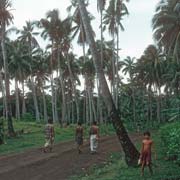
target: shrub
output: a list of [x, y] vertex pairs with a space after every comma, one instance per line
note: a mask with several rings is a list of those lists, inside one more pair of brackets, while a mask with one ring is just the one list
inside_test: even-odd
[[22, 118], [22, 121], [33, 122], [35, 121], [35, 117], [30, 113], [25, 113]]
[[180, 164], [180, 122], [177, 122], [169, 124], [161, 128], [160, 132], [162, 141], [165, 148], [166, 155], [168, 156], [168, 159], [172, 160]]

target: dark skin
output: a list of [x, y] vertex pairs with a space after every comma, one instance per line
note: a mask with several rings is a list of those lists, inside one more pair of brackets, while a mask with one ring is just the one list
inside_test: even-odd
[[[152, 148], [154, 151], [153, 142], [150, 137], [150, 135], [145, 134], [144, 136], [144, 140], [142, 141], [142, 145], [140, 159], [142, 158], [143, 153], [150, 153], [151, 155]], [[153, 172], [152, 167], [152, 165], [150, 161], [150, 160], [148, 161], [142, 161], [141, 164], [141, 176], [144, 176], [144, 170], [147, 165], [152, 176]], [[155, 160], [156, 158], [156, 153], [155, 155]]]

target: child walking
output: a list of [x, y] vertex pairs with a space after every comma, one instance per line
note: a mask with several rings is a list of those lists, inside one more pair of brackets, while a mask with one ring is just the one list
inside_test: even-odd
[[90, 129], [90, 146], [91, 154], [97, 153], [98, 144], [99, 136], [99, 127], [97, 125], [96, 121], [94, 121]]
[[82, 123], [80, 122], [78, 122], [78, 126], [76, 128], [75, 134], [75, 138], [77, 145], [78, 153], [81, 154], [82, 153], [83, 139], [83, 130]]
[[[153, 139], [152, 141], [150, 132], [146, 131], [145, 133], [144, 131], [144, 138], [142, 142], [142, 146], [141, 150], [140, 159], [139, 159], [141, 166], [141, 175], [144, 176], [144, 169], [147, 165], [152, 176], [153, 172], [152, 167], [152, 164], [151, 157], [153, 145]], [[156, 154], [155, 157], [156, 159]]]
[[51, 153], [53, 146], [53, 144], [55, 136], [53, 121], [51, 118], [47, 120], [49, 121], [48, 122], [45, 127], [45, 143], [43, 151], [46, 152], [47, 152], [48, 148]]

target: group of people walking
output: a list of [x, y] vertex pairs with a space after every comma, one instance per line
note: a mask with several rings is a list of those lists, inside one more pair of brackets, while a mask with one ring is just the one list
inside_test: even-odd
[[[43, 150], [45, 152], [52, 151], [55, 135], [54, 127], [52, 119], [49, 119], [48, 122], [45, 127], [45, 142]], [[97, 153], [98, 146], [99, 134], [99, 128], [96, 121], [94, 121], [91, 126], [89, 131], [90, 143], [90, 150], [91, 154], [93, 154]], [[84, 129], [81, 122], [78, 122], [78, 124], [75, 130], [75, 140], [77, 144], [77, 149], [79, 154], [83, 153], [82, 152], [82, 150], [84, 139]]]
[[[143, 177], [144, 173], [144, 170], [145, 166], [148, 166], [151, 174], [153, 173], [152, 168], [151, 156], [151, 152], [153, 144], [153, 142], [150, 136], [151, 136], [149, 131], [148, 133], [148, 131], [144, 133], [144, 137], [142, 142], [142, 146], [140, 156], [138, 163], [140, 166], [141, 164], [141, 174]], [[52, 151], [53, 143], [54, 143], [55, 133], [52, 119], [49, 119], [47, 124], [45, 127], [45, 144], [43, 150], [45, 152]], [[98, 148], [99, 132], [99, 128], [96, 122], [94, 121], [91, 126], [89, 130], [90, 151], [92, 155], [93, 154], [97, 153]], [[81, 122], [78, 122], [78, 124], [75, 130], [75, 140], [77, 144], [77, 149], [79, 154], [83, 153], [82, 152], [83, 143], [84, 139], [84, 129]], [[156, 152], [155, 154], [155, 159], [156, 157]]]
[[[97, 153], [98, 144], [99, 136], [99, 127], [98, 127], [96, 122], [95, 121], [91, 124], [93, 125], [91, 126], [89, 131], [90, 141], [90, 148], [91, 154]], [[81, 123], [79, 122], [75, 132], [75, 139], [76, 141], [79, 154], [82, 153], [82, 149], [84, 136], [84, 130]]]

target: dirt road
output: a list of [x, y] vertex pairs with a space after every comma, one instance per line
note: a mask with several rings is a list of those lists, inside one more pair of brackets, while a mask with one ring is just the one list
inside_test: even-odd
[[[86, 170], [93, 165], [102, 163], [106, 161], [111, 152], [120, 152], [121, 150], [120, 145], [115, 135], [108, 137], [102, 137], [99, 148], [99, 153], [95, 155], [91, 155], [89, 152], [89, 146], [86, 142], [83, 150], [83, 154], [79, 155], [76, 150], [75, 142], [67, 142], [56, 145], [52, 153], [42, 153], [40, 149], [35, 149], [24, 152], [19, 154], [6, 156], [0, 156], [0, 180], [68, 180], [68, 177]], [[140, 138], [137, 134], [132, 136], [133, 141], [138, 141], [136, 140]]]

